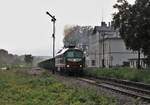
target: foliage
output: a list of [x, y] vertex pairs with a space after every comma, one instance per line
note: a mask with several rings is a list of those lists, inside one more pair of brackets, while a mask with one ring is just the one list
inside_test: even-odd
[[22, 62], [19, 56], [7, 53], [9, 52], [3, 49], [0, 49], [0, 65], [4, 65], [15, 64], [16, 65], [17, 64], [21, 64]]
[[99, 77], [107, 77], [111, 78], [124, 79], [133, 81], [137, 82], [141, 82], [148, 83], [150, 84], [150, 71], [148, 70], [140, 70], [128, 68], [116, 68], [106, 69], [106, 68], [104, 69], [100, 68], [102, 69], [88, 69], [84, 71], [85, 73], [85, 75], [87, 75]]
[[11, 72], [9, 71], [0, 71], [0, 105], [115, 105], [113, 100], [111, 98], [104, 95], [104, 96], [99, 95], [95, 90], [93, 90], [85, 88], [84, 89], [67, 87], [59, 82], [51, 75], [46, 72], [44, 74], [35, 76], [32, 76], [25, 73], [21, 70], [17, 71], [15, 70], [11, 70]]
[[137, 51], [142, 51], [149, 59], [150, 57], [150, 46], [149, 48], [150, 42], [150, 28], [149, 30], [150, 24], [150, 1], [148, 0], [136, 0], [135, 4], [132, 5], [127, 2], [127, 0], [118, 0], [117, 3], [118, 4], [113, 5], [115, 6], [113, 7], [118, 9], [118, 12], [114, 14], [113, 21], [114, 19], [114, 24], [115, 28], [119, 28], [120, 34], [121, 36], [124, 40], [127, 47], [128, 48]]
[[24, 57], [24, 61], [28, 64], [32, 64], [33, 60], [33, 57], [30, 53], [29, 55], [25, 55]]

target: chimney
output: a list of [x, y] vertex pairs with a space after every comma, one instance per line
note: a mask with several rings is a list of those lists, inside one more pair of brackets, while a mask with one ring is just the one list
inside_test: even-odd
[[108, 25], [108, 27], [111, 27], [111, 22], [109, 22]]
[[107, 27], [107, 24], [106, 23], [102, 21], [101, 24], [101, 26]]

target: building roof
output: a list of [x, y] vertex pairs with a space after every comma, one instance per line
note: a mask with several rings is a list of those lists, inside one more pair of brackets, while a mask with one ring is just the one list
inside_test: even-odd
[[93, 35], [94, 35], [98, 32], [101, 36], [104, 35], [104, 38], [107, 39], [121, 39], [120, 34], [119, 36], [119, 31], [118, 30], [114, 30], [114, 29], [110, 27], [96, 26], [95, 26], [93, 31]]

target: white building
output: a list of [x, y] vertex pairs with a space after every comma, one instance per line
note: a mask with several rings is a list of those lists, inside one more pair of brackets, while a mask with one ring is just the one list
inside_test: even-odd
[[[137, 58], [132, 58], [130, 59], [129, 60], [131, 69], [132, 68], [137, 68], [138, 64], [137, 66], [138, 60]], [[146, 59], [145, 58], [141, 58], [140, 60], [140, 64], [141, 68], [147, 68], [148, 66], [146, 63]]]
[[[107, 26], [105, 22], [103, 22], [102, 21], [101, 26], [95, 26], [93, 33], [89, 37], [89, 45], [88, 52], [87, 63], [88, 67], [103, 67], [103, 66], [107, 67], [111, 67], [122, 66], [126, 64], [130, 65], [129, 64], [129, 59], [132, 58], [137, 58], [137, 53], [130, 50], [127, 50], [124, 42], [119, 35], [119, 34], [118, 30], [114, 30], [114, 29], [110, 24], [110, 22], [108, 26]], [[141, 58], [143, 56], [142, 54]]]

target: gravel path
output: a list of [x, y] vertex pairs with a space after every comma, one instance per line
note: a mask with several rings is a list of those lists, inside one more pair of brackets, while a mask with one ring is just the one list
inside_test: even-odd
[[39, 68], [32, 68], [31, 70], [27, 70], [27, 73], [30, 75], [36, 75], [34, 76], [42, 74], [42, 73], [46, 71]]

